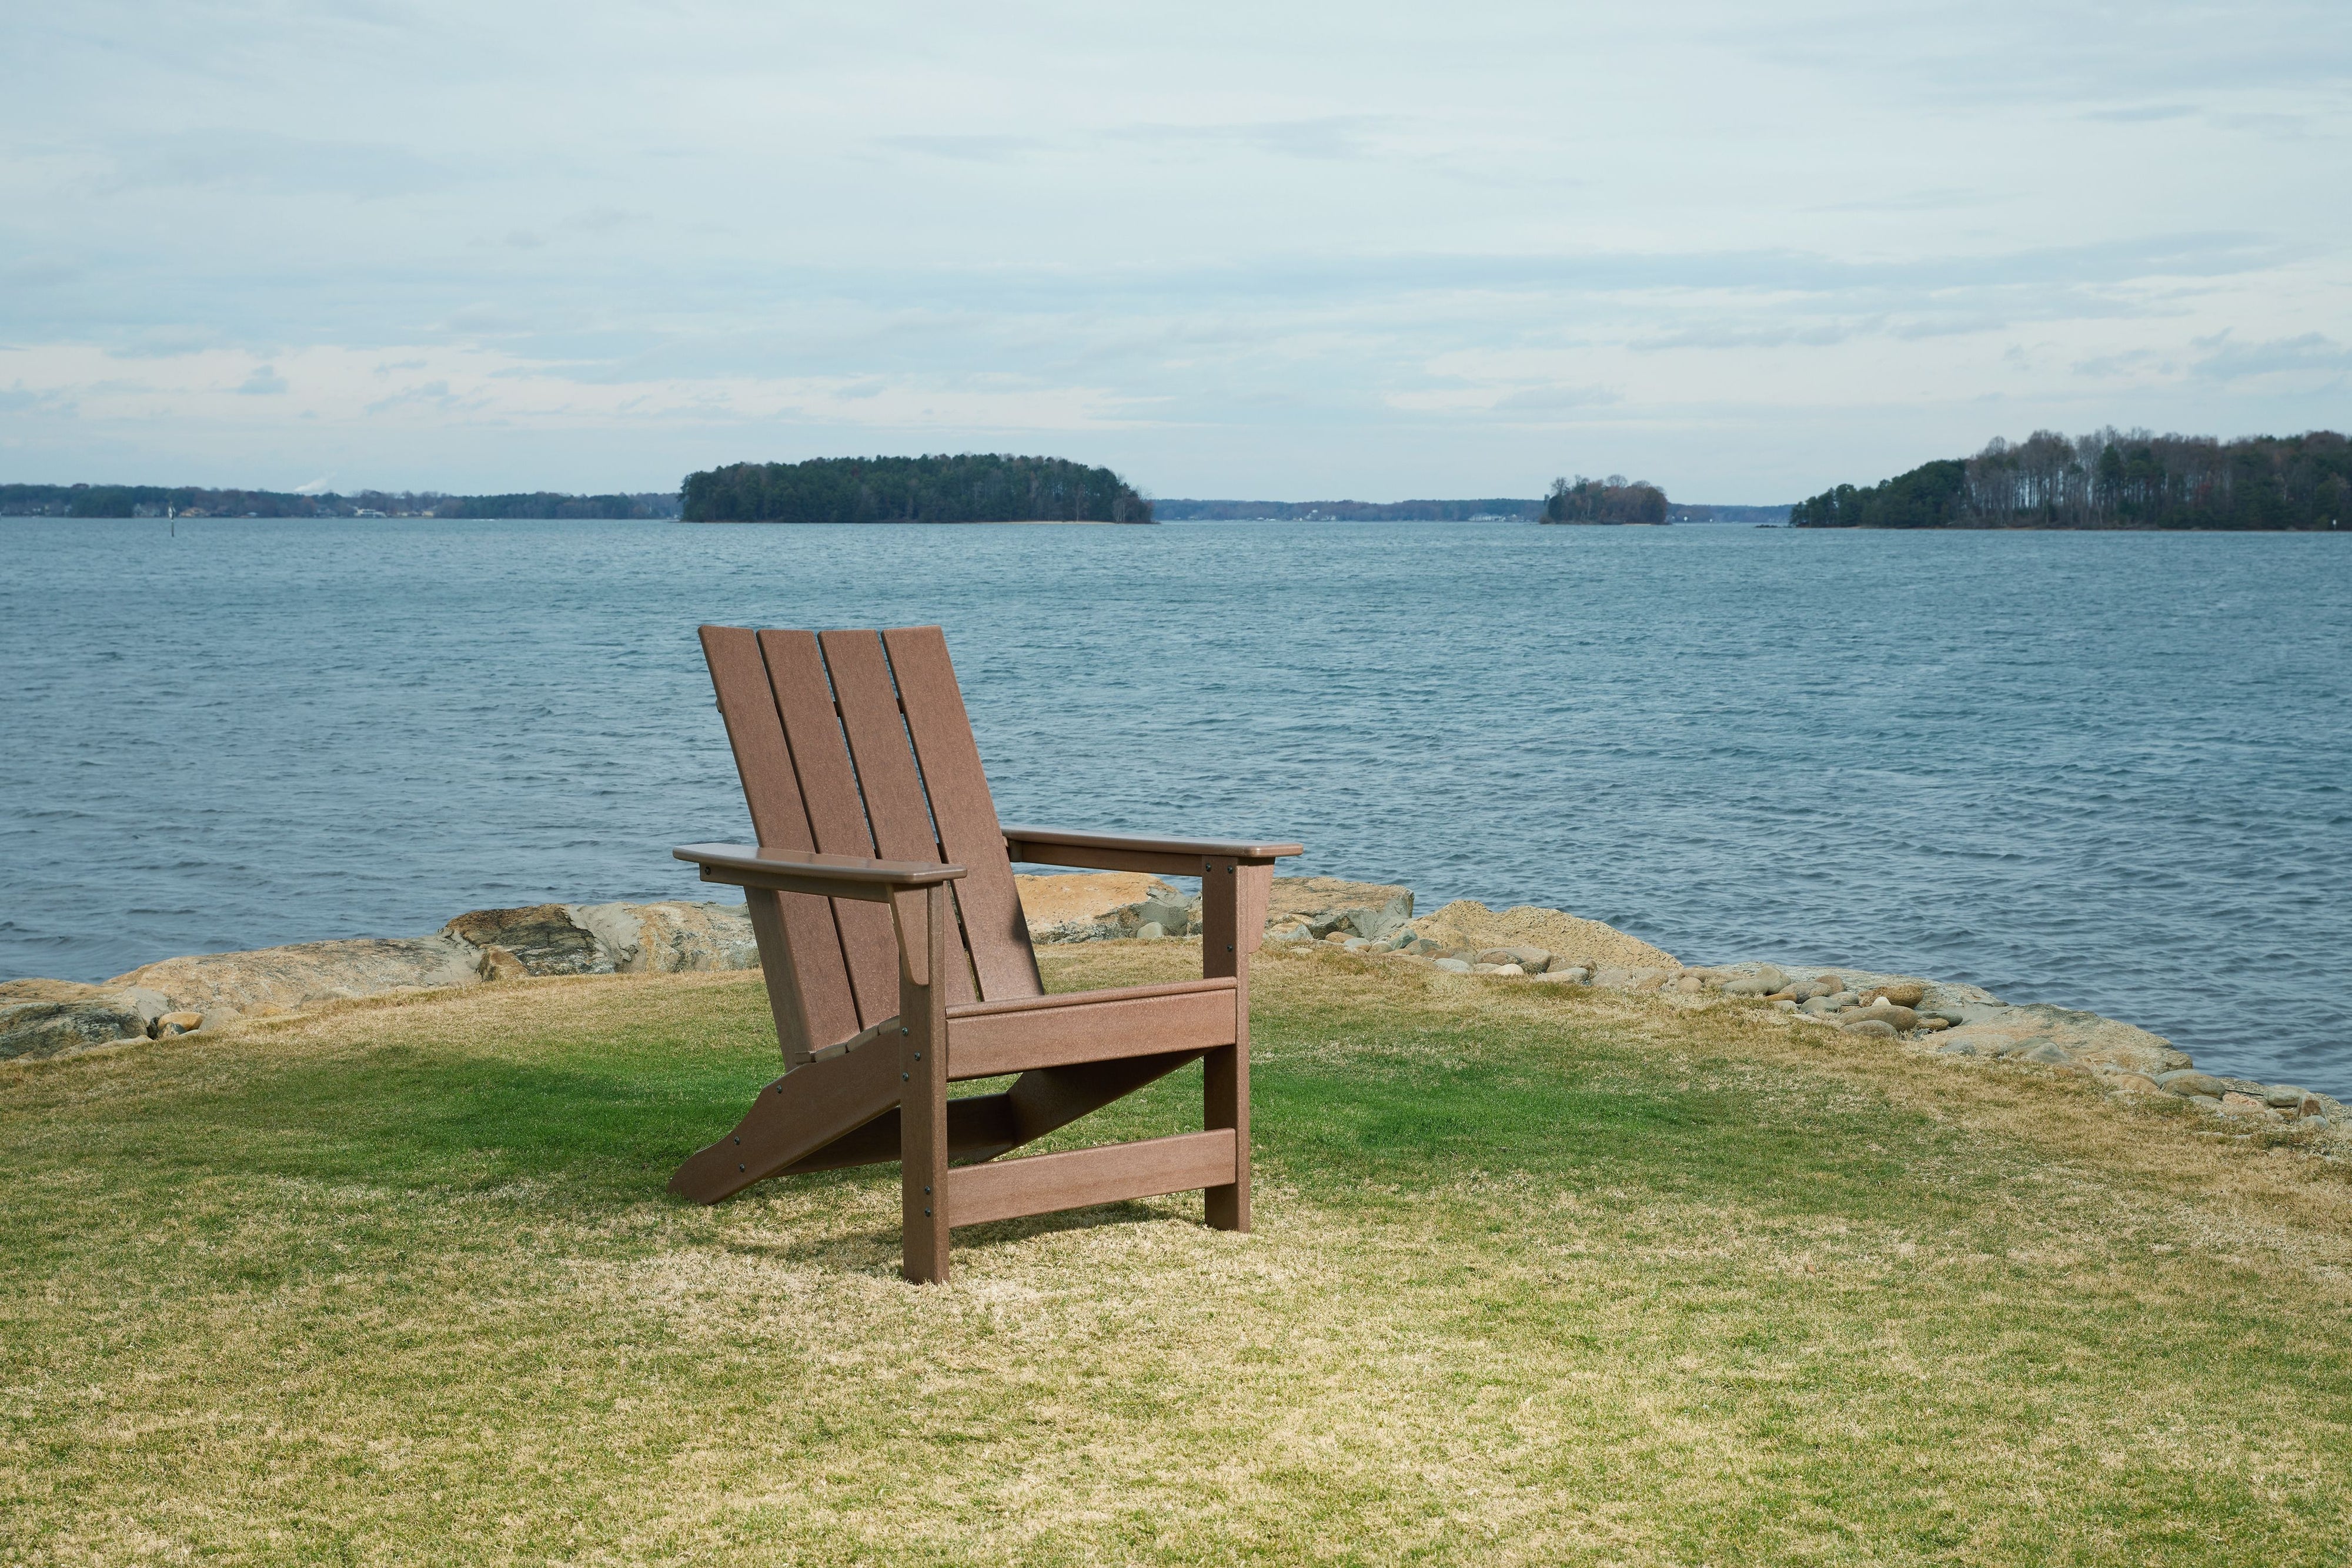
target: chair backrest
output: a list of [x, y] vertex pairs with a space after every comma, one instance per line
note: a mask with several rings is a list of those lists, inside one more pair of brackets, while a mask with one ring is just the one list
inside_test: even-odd
[[[949, 964], [949, 1002], [1034, 997], [1044, 994], [1003, 838], [940, 628], [814, 632], [702, 627], [699, 632], [759, 842], [775, 849], [963, 864], [968, 874], [953, 884], [966, 964]], [[789, 1059], [793, 1031], [811, 1051], [845, 1040], [899, 1010], [896, 939], [887, 907], [874, 903], [751, 892], [749, 897], [778, 899], [794, 973], [768, 977]]]

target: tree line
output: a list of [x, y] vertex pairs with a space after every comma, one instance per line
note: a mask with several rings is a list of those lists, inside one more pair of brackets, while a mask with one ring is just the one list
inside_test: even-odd
[[478, 519], [654, 519], [677, 517], [680, 499], [675, 493], [583, 495], [545, 492], [465, 497], [429, 491], [331, 493], [314, 495], [228, 488], [75, 484], [65, 486], [0, 484], [0, 515], [84, 517], [244, 517], [303, 518], [410, 516]]
[[968, 454], [895, 457], [815, 459], [796, 463], [743, 463], [688, 476], [683, 489], [685, 520], [702, 522], [874, 523], [900, 522], [951, 523], [1055, 520], [1146, 524], [1154, 520], [1153, 503], [1110, 470], [1053, 457]]
[[1475, 518], [1533, 518], [1541, 512], [1540, 498], [1472, 498], [1468, 499], [1417, 499], [1389, 503], [1330, 500], [1303, 502], [1212, 499], [1160, 499], [1154, 502], [1155, 516], [1162, 520], [1462, 521]]
[[1596, 480], [1579, 475], [1573, 479], [1555, 477], [1544, 503], [1541, 520], [1548, 524], [1658, 525], [1668, 521], [1668, 500], [1661, 488], [1645, 481], [1628, 481], [1621, 474]]
[[2288, 437], [2253, 436], [2231, 441], [2108, 428], [2074, 439], [2045, 429], [2015, 444], [1997, 437], [1972, 458], [1935, 460], [1872, 486], [1839, 486], [1797, 505], [1790, 520], [1797, 527], [2287, 529], [2330, 529], [2352, 516], [2352, 444], [2338, 433], [2316, 431]]

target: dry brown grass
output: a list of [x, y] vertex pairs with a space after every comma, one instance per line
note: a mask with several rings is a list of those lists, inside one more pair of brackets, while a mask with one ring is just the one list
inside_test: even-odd
[[[711, 1210], [665, 1197], [668, 1165], [720, 1127], [762, 1071], [757, 983], [737, 975], [541, 981], [370, 1004], [0, 1073], [8, 1191], [0, 1219], [0, 1546], [22, 1561], [1055, 1563], [2342, 1562], [2352, 1497], [2352, 1236], [2346, 1186], [2311, 1160], [2223, 1146], [2057, 1077], [1953, 1068], [1738, 1007], [1709, 1009], [1277, 949], [1257, 967], [1259, 1229], [1244, 1238], [1202, 1228], [1192, 1197], [960, 1230], [952, 1288], [899, 1284], [893, 1171], [772, 1183]], [[1173, 941], [1045, 951], [1055, 989], [1174, 977], [1198, 957]], [[1193, 1078], [1061, 1141], [1172, 1128], [1198, 1111]]]

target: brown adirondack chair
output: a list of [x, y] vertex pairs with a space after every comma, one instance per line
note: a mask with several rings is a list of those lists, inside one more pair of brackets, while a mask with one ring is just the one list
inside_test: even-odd
[[[767, 1177], [898, 1160], [902, 1164], [903, 1273], [911, 1281], [948, 1279], [950, 1228], [1201, 1187], [1212, 1227], [1249, 1229], [1248, 961], [1263, 933], [1274, 862], [1302, 852], [1298, 844], [1137, 837], [1000, 825], [940, 629], [811, 632], [702, 627], [700, 634], [759, 843], [684, 845], [674, 854], [700, 866], [702, 880], [744, 887], [785, 1065], [730, 1134], [688, 1158], [669, 1183], [675, 1192], [712, 1204]], [[1179, 983], [1045, 996], [1010, 865], [1025, 862], [1202, 877], [1204, 977]], [[1205, 1056], [1203, 1132], [1005, 1161], [1003, 1155]], [[949, 1099], [949, 1082], [1018, 1074], [1004, 1092]]]

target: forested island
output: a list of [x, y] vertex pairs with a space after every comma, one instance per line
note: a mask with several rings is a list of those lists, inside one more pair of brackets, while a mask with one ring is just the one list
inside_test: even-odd
[[0, 484], [0, 515], [85, 517], [425, 517], [479, 519], [657, 519], [677, 517], [680, 499], [675, 493], [584, 495], [542, 492], [460, 497], [438, 492], [382, 492], [307, 494], [194, 486]]
[[1110, 470], [1053, 457], [968, 454], [896, 457], [816, 459], [791, 464], [742, 463], [689, 476], [685, 482], [683, 517], [688, 522], [873, 523], [1080, 522], [1141, 524], [1154, 521], [1153, 503]]
[[1643, 481], [1630, 481], [1616, 474], [1603, 479], [1556, 477], [1544, 502], [1541, 519], [1546, 524], [1662, 525], [1669, 521], [1669, 504], [1662, 488]]
[[1997, 437], [1974, 457], [1937, 460], [1871, 486], [1840, 486], [1801, 503], [1792, 510], [1791, 526], [1820, 528], [1972, 528], [2294, 530], [2332, 530], [2352, 513], [2352, 444], [2338, 433], [2317, 431], [2289, 437], [2252, 436], [2232, 441], [2108, 428], [2076, 439], [2043, 430], [2017, 444]]

